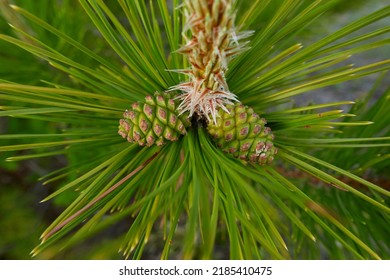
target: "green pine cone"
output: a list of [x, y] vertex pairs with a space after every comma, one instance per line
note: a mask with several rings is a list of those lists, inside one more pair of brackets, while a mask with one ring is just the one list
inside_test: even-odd
[[277, 151], [273, 144], [274, 135], [269, 127], [266, 127], [266, 120], [257, 115], [252, 108], [239, 104], [235, 104], [231, 105], [227, 105], [226, 107], [230, 113], [225, 112], [220, 108], [218, 112], [217, 123], [210, 121], [207, 127], [208, 131], [213, 137], [218, 147], [222, 148], [223, 151], [231, 154], [235, 157], [239, 158], [245, 161], [256, 163], [263, 165], [268, 164], [272, 162]]
[[160, 146], [165, 144], [166, 140], [173, 141], [178, 140], [178, 137], [187, 133], [186, 128], [190, 126], [190, 121], [188, 118], [188, 114], [183, 114], [179, 116], [176, 110], [178, 106], [175, 100], [170, 98], [170, 95], [157, 93], [153, 96], [150, 95], [145, 97], [145, 102], [136, 102], [132, 104], [132, 108], [125, 111], [123, 115], [124, 119], [120, 119], [118, 133], [132, 143], [136, 142], [141, 146], [150, 146], [154, 144]]

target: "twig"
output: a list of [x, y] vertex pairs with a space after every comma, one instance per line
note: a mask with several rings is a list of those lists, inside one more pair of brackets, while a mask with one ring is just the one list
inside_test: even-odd
[[69, 217], [65, 220], [59, 224], [46, 234], [45, 235], [41, 237], [42, 241], [43, 242], [60, 230], [66, 225], [77, 217], [84, 213], [84, 212], [90, 208], [97, 202], [105, 197], [116, 189], [141, 170], [149, 164], [159, 153], [160, 152], [156, 152], [156, 153], [130, 173], [110, 188], [95, 198], [82, 208]]
[[[330, 185], [337, 188], [345, 191], [345, 189], [333, 183], [327, 183], [319, 179], [312, 176], [311, 175], [300, 170], [287, 170], [281, 167], [277, 167], [277, 171], [284, 176], [289, 178], [304, 179], [309, 179], [312, 183], [317, 184], [323, 183], [327, 185]], [[386, 178], [376, 178], [364, 176], [362, 178], [373, 183], [386, 190], [390, 190], [390, 180]], [[337, 179], [347, 184], [356, 189], [363, 189], [367, 190], [367, 187], [360, 183], [348, 177], [344, 176], [333, 176]]]

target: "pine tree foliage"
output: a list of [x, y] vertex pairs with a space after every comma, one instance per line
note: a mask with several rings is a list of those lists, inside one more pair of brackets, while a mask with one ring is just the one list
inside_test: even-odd
[[[128, 228], [112, 238], [120, 241], [119, 249], [125, 258], [141, 259], [154, 245], [159, 249], [156, 258], [209, 259], [213, 258], [250, 259], [307, 259], [330, 258], [377, 259], [390, 257], [389, 231], [390, 211], [388, 206], [390, 194], [386, 173], [389, 167], [390, 150], [390, 92], [386, 80], [390, 60], [382, 60], [354, 67], [352, 55], [387, 47], [390, 27], [369, 28], [390, 15], [390, 5], [367, 15], [308, 45], [302, 45], [297, 39], [302, 32], [309, 29], [339, 1], [273, 1], [265, 0], [232, 2], [236, 28], [252, 32], [244, 49], [229, 59], [223, 74], [230, 91], [243, 104], [265, 119], [273, 135], [272, 148], [274, 160], [267, 165], [254, 164], [221, 150], [207, 128], [213, 121], [194, 116], [186, 127], [186, 134], [177, 132], [174, 141], [166, 141], [164, 145], [141, 145], [136, 141], [127, 141], [118, 135], [118, 123], [126, 109], [138, 110], [144, 121], [148, 120], [147, 111], [131, 104], [146, 104], [152, 94], [169, 90], [172, 95], [180, 96], [189, 77], [181, 69], [194, 69], [187, 56], [182, 54], [189, 38], [181, 33], [188, 30], [185, 1], [101, 0], [55, 1], [40, 0], [36, 1], [0, 1], [4, 22], [9, 22], [12, 28], [0, 35], [0, 118], [23, 120], [20, 124], [42, 122], [48, 125], [39, 133], [27, 133], [23, 125], [15, 132], [0, 135], [0, 152], [10, 154], [6, 161], [20, 161], [61, 155], [69, 160], [67, 165], [42, 177], [41, 181], [53, 190], [43, 203], [63, 197], [70, 193], [78, 194], [42, 234], [40, 243], [32, 252], [33, 257], [76, 248], [103, 230], [126, 224]], [[361, 78], [379, 72], [380, 77], [367, 97], [361, 100], [292, 105], [291, 101], [303, 94], [316, 94], [318, 89]], [[375, 102], [371, 96], [379, 92], [381, 97]], [[220, 247], [229, 252], [221, 256]], [[13, 58], [15, 67], [8, 66]]]

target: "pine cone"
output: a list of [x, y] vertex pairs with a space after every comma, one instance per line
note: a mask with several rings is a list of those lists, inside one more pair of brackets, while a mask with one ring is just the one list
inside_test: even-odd
[[217, 123], [209, 122], [207, 128], [209, 133], [213, 136], [218, 147], [222, 148], [223, 151], [231, 154], [243, 160], [263, 165], [271, 163], [277, 151], [273, 144], [274, 135], [272, 133], [270, 128], [265, 126], [266, 122], [265, 118], [260, 118], [250, 107], [239, 104], [235, 104], [233, 105], [227, 105], [226, 107], [230, 114], [220, 109], [218, 112]]
[[147, 145], [148, 146], [155, 144], [159, 146], [163, 145], [167, 140], [174, 141], [178, 140], [178, 137], [187, 133], [186, 128], [190, 126], [190, 122], [188, 118], [188, 114], [183, 114], [179, 116], [176, 111], [177, 107], [175, 100], [171, 99], [170, 95], [157, 93], [153, 96], [150, 95], [145, 97], [145, 102], [136, 102], [132, 104], [132, 108], [123, 112], [124, 119], [121, 119], [118, 132], [122, 137], [127, 139], [131, 143], [136, 142], [141, 146]]

